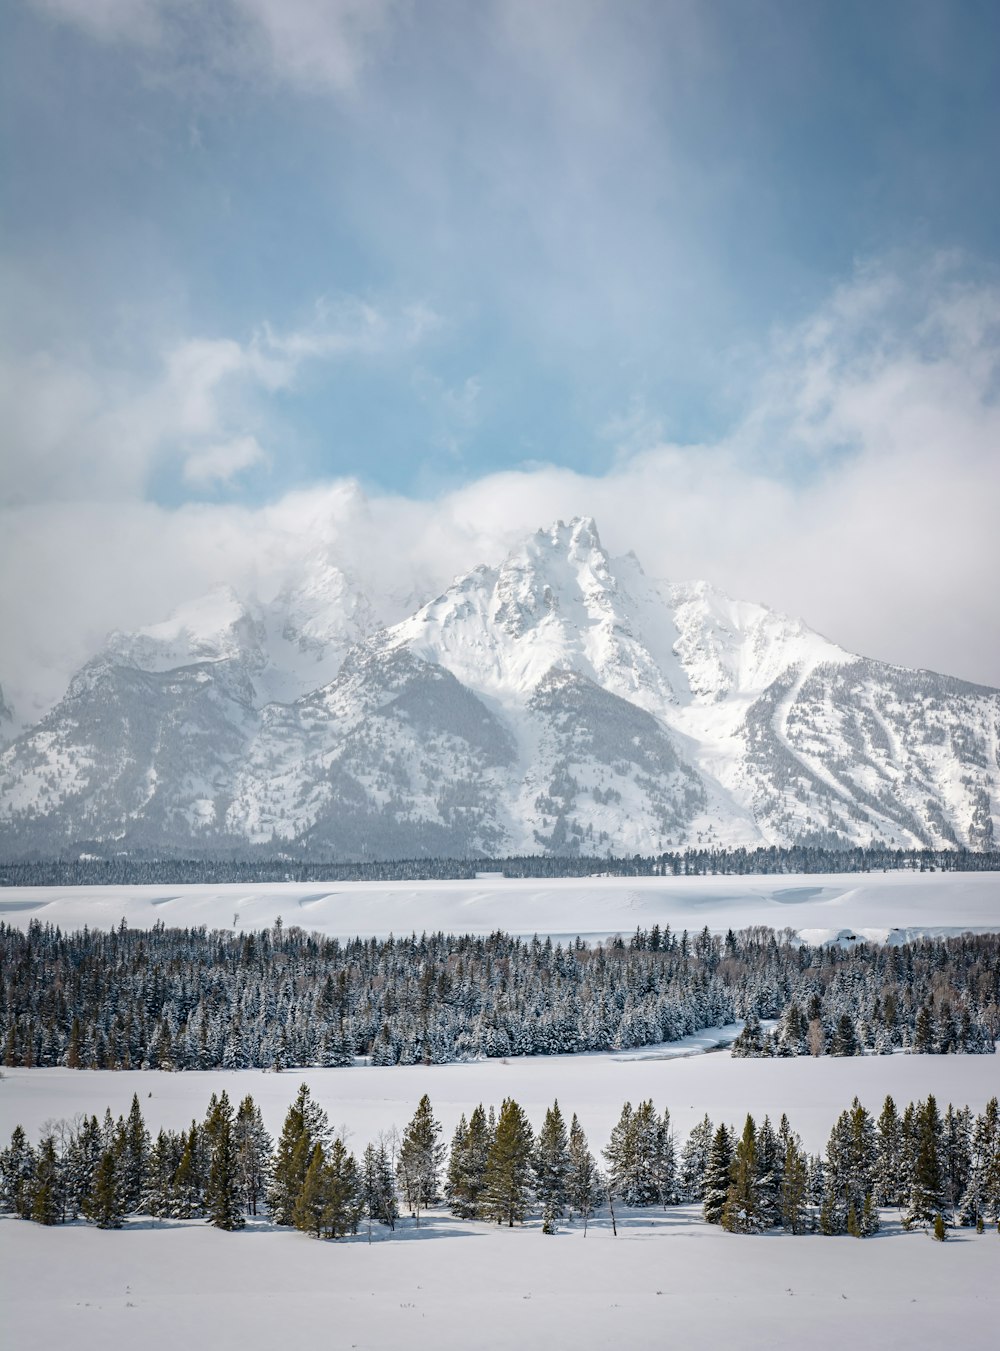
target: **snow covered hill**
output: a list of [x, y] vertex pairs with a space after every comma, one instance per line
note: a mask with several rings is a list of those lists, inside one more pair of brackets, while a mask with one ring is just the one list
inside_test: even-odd
[[390, 629], [346, 573], [319, 559], [267, 606], [224, 589], [135, 634], [118, 634], [76, 675], [59, 706], [0, 753], [0, 847], [6, 856], [101, 845], [197, 848], [264, 846], [348, 857], [520, 852], [653, 852], [687, 844], [833, 842], [989, 846], [1000, 823], [1000, 692], [852, 655], [793, 619], [724, 595], [706, 583], [659, 584], [646, 577], [634, 556], [609, 559], [591, 519], [577, 519], [534, 534], [495, 568], [479, 567]]

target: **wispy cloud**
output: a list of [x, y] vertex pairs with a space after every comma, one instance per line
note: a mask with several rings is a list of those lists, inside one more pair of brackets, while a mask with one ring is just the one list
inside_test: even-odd
[[99, 42], [133, 47], [160, 80], [187, 82], [195, 70], [203, 80], [262, 77], [307, 91], [346, 93], [354, 89], [372, 51], [389, 30], [400, 7], [399, 0], [216, 0], [208, 6], [196, 0], [30, 0], [34, 7], [54, 21], [68, 23]]
[[218, 484], [226, 484], [247, 470], [267, 461], [267, 456], [253, 435], [245, 435], [226, 442], [204, 447], [188, 456], [183, 464], [183, 477], [186, 482], [202, 487]]
[[246, 339], [194, 337], [174, 342], [157, 354], [155, 374], [145, 379], [134, 370], [118, 371], [78, 356], [73, 360], [42, 351], [30, 356], [0, 355], [0, 414], [17, 449], [0, 488], [0, 502], [14, 504], [51, 499], [105, 498], [126, 499], [142, 496], [155, 469], [180, 462], [185, 482], [194, 487], [231, 481], [234, 476], [267, 463], [269, 457], [259, 441], [281, 423], [272, 396], [291, 389], [308, 364], [398, 357], [416, 347], [441, 324], [437, 315], [422, 304], [393, 309], [347, 298], [318, 301], [308, 322], [297, 328], [276, 328], [264, 322]]

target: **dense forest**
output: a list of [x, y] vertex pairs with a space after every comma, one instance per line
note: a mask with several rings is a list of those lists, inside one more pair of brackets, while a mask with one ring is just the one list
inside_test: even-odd
[[564, 1221], [586, 1223], [603, 1211], [615, 1233], [624, 1208], [698, 1204], [704, 1220], [736, 1233], [786, 1232], [866, 1237], [878, 1231], [883, 1208], [898, 1207], [904, 1228], [925, 1227], [942, 1240], [951, 1226], [1000, 1227], [1000, 1106], [995, 1096], [976, 1118], [967, 1106], [940, 1111], [933, 1095], [900, 1111], [888, 1096], [877, 1120], [855, 1099], [834, 1123], [824, 1155], [808, 1155], [784, 1114], [777, 1126], [747, 1116], [741, 1131], [703, 1117], [679, 1151], [667, 1108], [660, 1114], [651, 1100], [623, 1106], [599, 1167], [575, 1113], [568, 1126], [557, 1101], [536, 1132], [518, 1102], [506, 1098], [498, 1112], [481, 1104], [461, 1117], [448, 1150], [426, 1094], [402, 1135], [383, 1136], [356, 1158], [303, 1083], [275, 1146], [250, 1095], [235, 1109], [225, 1093], [212, 1097], [204, 1120], [181, 1132], [161, 1130], [153, 1141], [135, 1096], [128, 1117], [51, 1122], [36, 1149], [19, 1126], [0, 1156], [0, 1209], [49, 1226], [82, 1217], [102, 1228], [119, 1228], [130, 1214], [177, 1219], [203, 1218], [223, 1230], [239, 1229], [257, 1215], [328, 1240], [356, 1234], [362, 1225], [394, 1231], [402, 1205], [419, 1225], [421, 1214], [444, 1203], [455, 1216], [513, 1226], [535, 1216], [550, 1234]]
[[0, 923], [0, 1044], [6, 1065], [178, 1069], [353, 1065], [361, 1056], [378, 1065], [621, 1049], [673, 1041], [703, 1029], [745, 1020], [735, 1055], [848, 1055], [897, 1051], [991, 1053], [1000, 1034], [1000, 935], [973, 935], [892, 945], [809, 946], [785, 931], [757, 926], [725, 935], [676, 933], [658, 926], [593, 946], [578, 937], [565, 945], [536, 937], [427, 935], [345, 942], [281, 925], [256, 933], [164, 928], [65, 933], [34, 920], [25, 932]]
[[428, 858], [364, 862], [313, 861], [292, 856], [212, 857], [149, 856], [133, 853], [104, 857], [96, 844], [93, 855], [68, 859], [0, 863], [0, 886], [161, 885], [294, 882], [312, 884], [322, 882], [474, 879], [479, 872], [495, 872], [509, 878], [552, 878], [597, 876], [725, 876], [870, 872], [881, 871], [1000, 871], [1000, 851], [895, 849], [882, 845], [838, 849], [808, 846], [689, 850], [652, 856], [612, 857], [562, 857], [543, 855], [497, 858]]

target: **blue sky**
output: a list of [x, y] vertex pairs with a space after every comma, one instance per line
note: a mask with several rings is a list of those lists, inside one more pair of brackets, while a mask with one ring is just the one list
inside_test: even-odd
[[[912, 452], [925, 499], [962, 439], [969, 482], [996, 458], [997, 280], [1000, 246], [1000, 6], [968, 0], [670, 0], [485, 0], [480, 4], [408, 0], [24, 0], [4, 7], [0, 37], [4, 180], [0, 282], [9, 301], [0, 326], [0, 392], [7, 428], [4, 509], [22, 515], [62, 504], [263, 510], [295, 493], [355, 479], [368, 497], [483, 510], [492, 476], [515, 473], [528, 501], [538, 483], [586, 483], [598, 517], [607, 482], [669, 453], [664, 493], [710, 515], [720, 460], [794, 511], [819, 484], [845, 507], [890, 476], [885, 397], [905, 374], [923, 389], [949, 368], [932, 416], [937, 440]], [[789, 607], [808, 597], [780, 588], [781, 559], [755, 543], [732, 557], [723, 539], [708, 538], [702, 554], [683, 545], [655, 562], [674, 575], [689, 564], [737, 589], [743, 576]], [[1000, 660], [983, 638], [949, 636], [961, 673], [1000, 676]], [[823, 588], [844, 588], [819, 562], [806, 572], [824, 620]], [[901, 546], [916, 554], [929, 526], [923, 519]], [[810, 409], [819, 370], [838, 379]], [[970, 573], [996, 561], [979, 538]], [[483, 538], [498, 548], [503, 532], [487, 521]], [[871, 604], [894, 604], [893, 579]], [[924, 648], [892, 648], [917, 663]], [[536, 509], [562, 503], [554, 487]], [[610, 532], [625, 539], [628, 512]], [[923, 665], [947, 660], [929, 647]]]

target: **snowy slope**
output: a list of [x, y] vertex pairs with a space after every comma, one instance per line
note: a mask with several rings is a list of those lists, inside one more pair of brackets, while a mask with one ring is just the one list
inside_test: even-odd
[[320, 554], [267, 605], [224, 589], [133, 635], [114, 634], [103, 652], [76, 677], [60, 706], [0, 754], [0, 845], [5, 853], [69, 847], [85, 841], [205, 848], [242, 842], [350, 857], [519, 852], [651, 852], [692, 844], [871, 842], [988, 847], [1000, 825], [1000, 693], [927, 672], [909, 671], [852, 655], [795, 620], [726, 596], [706, 583], [656, 584], [632, 556], [610, 559], [591, 519], [578, 519], [535, 533], [495, 568], [479, 567], [387, 630], [349, 576]]

